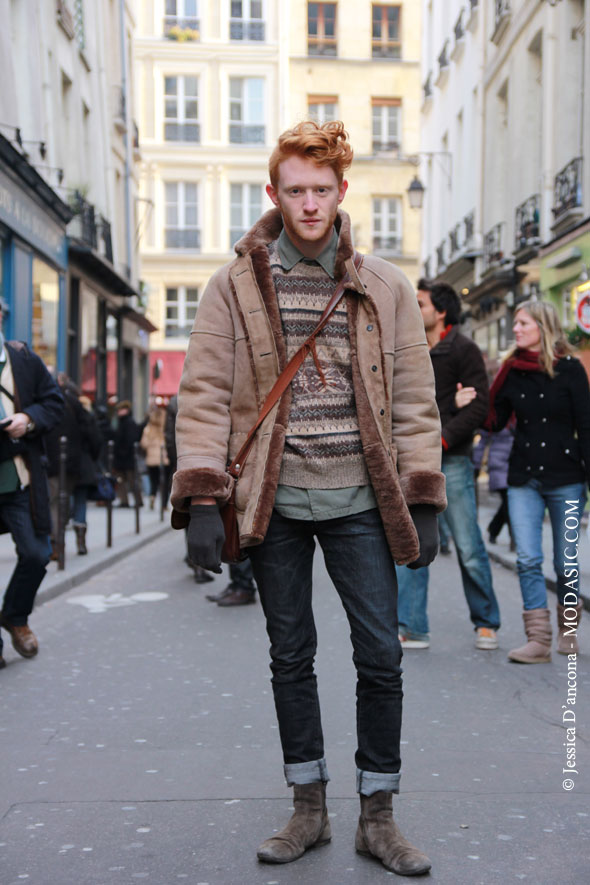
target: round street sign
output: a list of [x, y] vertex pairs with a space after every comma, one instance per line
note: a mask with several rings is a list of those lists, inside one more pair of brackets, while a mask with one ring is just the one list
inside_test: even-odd
[[576, 307], [576, 320], [578, 327], [585, 332], [590, 334], [590, 291], [585, 291], [578, 296]]

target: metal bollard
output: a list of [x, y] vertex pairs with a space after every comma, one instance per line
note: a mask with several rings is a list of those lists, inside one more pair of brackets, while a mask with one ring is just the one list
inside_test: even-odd
[[67, 490], [67, 475], [66, 471], [67, 453], [67, 437], [61, 436], [59, 440], [59, 461], [58, 484], [58, 523], [57, 527], [56, 540], [58, 552], [58, 570], [64, 570], [65, 566], [65, 531], [69, 510], [69, 498]]
[[135, 442], [133, 445], [134, 458], [133, 459], [133, 491], [135, 504], [136, 528], [136, 534], [140, 534], [140, 511], [139, 502], [141, 499], [140, 478], [139, 469], [139, 442]]
[[[107, 443], [107, 476], [110, 481], [113, 482], [113, 488], [115, 487], [113, 470], [114, 450], [114, 441], [110, 439]], [[107, 517], [107, 540], [106, 544], [107, 548], [112, 547], [112, 523], [113, 501], [108, 499], [106, 503]]]

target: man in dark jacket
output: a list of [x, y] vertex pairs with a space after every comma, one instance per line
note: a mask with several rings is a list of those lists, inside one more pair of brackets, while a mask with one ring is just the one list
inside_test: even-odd
[[131, 403], [125, 400], [118, 403], [116, 409], [118, 422], [114, 435], [114, 468], [117, 475], [117, 490], [120, 507], [129, 507], [128, 493], [131, 489], [137, 500], [138, 506], [142, 507], [142, 499], [139, 476], [135, 480], [134, 465], [134, 444], [140, 440], [143, 427], [136, 423], [131, 414]]
[[[461, 312], [460, 298], [447, 284], [431, 284], [422, 279], [418, 284], [418, 301], [423, 319], [435, 377], [436, 399], [440, 414], [442, 437], [442, 469], [446, 477], [447, 505], [445, 516], [456, 547], [466, 600], [476, 633], [475, 647], [489, 651], [498, 647], [496, 632], [500, 624], [499, 610], [493, 587], [488, 557], [478, 524], [473, 469], [470, 458], [473, 434], [485, 422], [488, 406], [488, 382], [482, 355], [475, 343], [459, 332]], [[427, 606], [429, 567], [413, 570], [398, 566], [398, 616], [401, 642], [403, 648], [426, 648], [430, 645]], [[466, 406], [458, 410], [455, 404], [455, 396], [459, 387], [473, 387], [477, 396]]]
[[[43, 439], [43, 435], [59, 422], [63, 409], [62, 395], [40, 358], [21, 342], [5, 342], [0, 331], [0, 532], [11, 532], [17, 552], [17, 563], [5, 592], [0, 617], [0, 626], [10, 633], [15, 651], [27, 658], [37, 655], [38, 641], [28, 625], [28, 618], [33, 608], [36, 593], [45, 574], [50, 551], [49, 536], [51, 527]], [[3, 642], [0, 630], [0, 670], [7, 665], [2, 654]], [[2, 317], [2, 304], [0, 300], [0, 324]]]

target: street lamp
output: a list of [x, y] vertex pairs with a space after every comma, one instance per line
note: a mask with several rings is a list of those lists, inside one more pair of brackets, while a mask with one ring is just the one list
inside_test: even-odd
[[411, 182], [407, 191], [410, 207], [414, 209], [421, 209], [423, 205], [423, 201], [425, 188], [416, 174]]

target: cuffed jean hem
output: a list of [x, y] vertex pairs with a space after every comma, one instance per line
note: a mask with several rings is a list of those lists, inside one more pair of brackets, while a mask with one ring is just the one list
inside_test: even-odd
[[330, 780], [328, 775], [327, 764], [325, 758], [302, 763], [288, 764], [284, 764], [284, 772], [287, 786], [292, 787], [290, 786], [321, 782], [326, 783]]
[[395, 773], [391, 773], [364, 771], [357, 769], [357, 792], [368, 797], [379, 791], [393, 792], [398, 795], [401, 772]]

